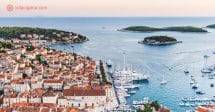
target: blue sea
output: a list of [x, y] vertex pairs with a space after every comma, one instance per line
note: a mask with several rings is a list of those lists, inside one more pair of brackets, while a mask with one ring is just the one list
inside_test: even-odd
[[[152, 100], [156, 100], [176, 112], [194, 109], [190, 107], [181, 107], [178, 105], [183, 97], [212, 98], [215, 94], [215, 88], [210, 87], [211, 82], [215, 83], [215, 79], [208, 79], [208, 74], [202, 74], [201, 69], [204, 64], [204, 55], [209, 55], [208, 65], [212, 65], [215, 64], [215, 54], [212, 53], [215, 51], [215, 29], [207, 29], [210, 33], [192, 33], [170, 32], [135, 33], [131, 32], [120, 32], [116, 30], [126, 27], [137, 25], [142, 25], [156, 27], [179, 26], [189, 26], [204, 27], [210, 24], [215, 24], [215, 18], [209, 17], [206, 18], [194, 17], [130, 17], [116, 18], [118, 17], [76, 17], [72, 18], [0, 18], [0, 26], [23, 26], [34, 27], [51, 28], [76, 32], [87, 36], [91, 40], [87, 42], [79, 44], [75, 44], [75, 52], [76, 52], [82, 55], [89, 56], [96, 60], [104, 60], [111, 59], [116, 66], [121, 66], [123, 62], [122, 53], [126, 51], [126, 63], [130, 65], [136, 71], [141, 73], [150, 75], [149, 83], [142, 83], [140, 89], [138, 89], [136, 94], [128, 98], [128, 103], [132, 103], [133, 100], [140, 99], [147, 95]], [[137, 42], [142, 40], [148, 36], [154, 36], [156, 35], [164, 35], [171, 36], [182, 42], [178, 44], [165, 46], [151, 46], [139, 44]], [[199, 84], [199, 89], [207, 93], [203, 95], [197, 95], [190, 85], [190, 76], [193, 75]], [[72, 52], [72, 50], [69, 45], [58, 44], [53, 46], [54, 48]], [[165, 85], [160, 85], [163, 75], [166, 80], [170, 81]], [[187, 75], [183, 74], [185, 69], [187, 69], [191, 72]]]

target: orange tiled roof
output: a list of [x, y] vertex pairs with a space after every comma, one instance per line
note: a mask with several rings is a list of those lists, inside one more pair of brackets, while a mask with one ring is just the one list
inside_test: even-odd
[[1, 74], [0, 73], [0, 78], [5, 78], [5, 75]]
[[48, 103], [28, 103], [24, 102], [20, 102], [18, 103], [13, 103], [12, 106], [15, 107], [27, 107], [31, 106], [36, 107], [46, 107], [51, 108], [52, 107], [56, 107], [56, 105]]
[[104, 89], [89, 89], [89, 87], [85, 88], [79, 87], [75, 87], [77, 88], [64, 89], [63, 91], [63, 95], [66, 96], [105, 96], [106, 94]]
[[209, 112], [207, 108], [199, 107], [196, 109], [196, 112]]
[[80, 112], [80, 111], [76, 109], [72, 109], [68, 112]]
[[44, 83], [62, 83], [62, 80], [58, 80], [50, 79], [46, 79], [48, 80], [44, 80]]

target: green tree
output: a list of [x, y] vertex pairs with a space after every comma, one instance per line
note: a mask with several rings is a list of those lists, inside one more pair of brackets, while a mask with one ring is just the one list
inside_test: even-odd
[[144, 107], [144, 111], [142, 112], [153, 112], [152, 108], [150, 104], [145, 104]]
[[25, 73], [23, 73], [22, 76], [24, 78], [28, 77], [29, 76]]
[[143, 112], [144, 111], [139, 108], [135, 111], [139, 112]]
[[3, 47], [1, 43], [0, 44], [0, 49], [4, 48]]
[[158, 101], [155, 101], [151, 103], [151, 106], [155, 108], [155, 109], [157, 112], [160, 108], [160, 103], [159, 105]]
[[48, 88], [48, 91], [52, 91], [53, 89], [50, 85]]

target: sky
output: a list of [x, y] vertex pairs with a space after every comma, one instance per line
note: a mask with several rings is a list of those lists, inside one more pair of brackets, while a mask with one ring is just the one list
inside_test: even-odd
[[[178, 16], [215, 16], [215, 0], [0, 0], [0, 17], [31, 17], [37, 16], [60, 17], [92, 17], [96, 16], [105, 17], [115, 17], [134, 16], [147, 17], [147, 16], [151, 17], [155, 16], [159, 17], [166, 16], [170, 17], [171, 16], [177, 17]], [[33, 6], [39, 8], [32, 10], [21, 9], [20, 7], [31, 7]], [[13, 6], [12, 10], [8, 6]], [[41, 7], [44, 9], [39, 9]]]

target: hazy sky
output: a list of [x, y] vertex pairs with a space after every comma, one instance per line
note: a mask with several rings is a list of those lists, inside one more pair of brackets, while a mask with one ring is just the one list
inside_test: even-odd
[[[215, 0], [0, 0], [0, 16], [215, 16]], [[20, 10], [14, 10], [11, 12], [7, 11], [7, 8], [8, 4], [12, 4], [14, 7], [17, 6], [47, 6], [48, 10], [36, 10], [32, 11]]]

